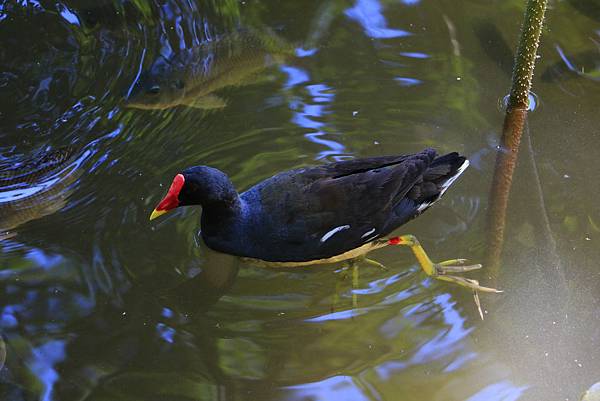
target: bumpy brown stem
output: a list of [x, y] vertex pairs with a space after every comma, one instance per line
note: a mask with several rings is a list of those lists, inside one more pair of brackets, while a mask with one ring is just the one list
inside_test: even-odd
[[516, 165], [519, 145], [527, 114], [527, 108], [518, 108], [507, 111], [504, 122], [502, 144], [502, 149], [497, 155], [490, 197], [491, 200], [489, 212], [489, 237], [488, 244], [489, 248], [488, 259], [488, 265], [493, 271], [498, 269], [504, 238], [506, 215], [513, 175]]
[[508, 108], [509, 110], [515, 108], [523, 108], [527, 109], [529, 93], [532, 83], [533, 74], [544, 18], [544, 16], [547, 4], [547, 0], [528, 0], [522, 28], [513, 71], [512, 83]]
[[512, 179], [517, 160], [519, 145], [527, 116], [528, 102], [537, 51], [539, 44], [543, 23], [547, 0], [529, 0], [527, 6], [516, 56], [511, 89], [505, 117], [500, 145], [500, 150], [497, 156], [490, 198], [489, 222], [490, 222], [488, 245], [489, 245], [488, 264], [494, 270], [498, 269], [503, 244], [507, 209]]

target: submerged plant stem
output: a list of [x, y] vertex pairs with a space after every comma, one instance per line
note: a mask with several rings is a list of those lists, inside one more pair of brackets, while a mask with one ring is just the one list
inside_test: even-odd
[[504, 238], [506, 219], [506, 214], [513, 175], [517, 160], [519, 146], [527, 115], [529, 94], [531, 86], [536, 56], [542, 30], [547, 0], [528, 0], [514, 65], [510, 94], [503, 126], [502, 137], [500, 143], [500, 150], [497, 156], [490, 198], [489, 219], [490, 223], [488, 244], [489, 248], [488, 261], [489, 266], [494, 270], [498, 269]]

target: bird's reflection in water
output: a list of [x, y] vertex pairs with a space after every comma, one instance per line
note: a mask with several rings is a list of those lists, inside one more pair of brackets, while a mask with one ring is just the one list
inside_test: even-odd
[[[53, 399], [77, 399], [101, 397], [118, 398], [124, 395], [141, 397], [145, 399], [159, 393], [173, 397], [168, 399], [211, 399], [227, 380], [219, 365], [218, 339], [218, 327], [207, 312], [233, 284], [238, 272], [238, 258], [214, 252], [201, 245], [201, 261], [190, 267], [187, 272], [190, 277], [181, 283], [158, 294], [141, 285], [134, 284], [126, 293], [121, 295], [121, 301], [97, 306], [90, 315], [72, 323], [68, 330], [68, 340], [64, 341], [63, 356], [54, 368], [58, 376], [52, 390]], [[179, 385], [165, 389], [164, 383], [172, 376]]]
[[189, 279], [161, 293], [160, 298], [167, 304], [171, 305], [185, 313], [198, 313], [206, 310], [220, 299], [234, 283], [239, 271], [239, 258], [214, 251], [208, 248], [200, 238], [197, 242], [203, 259], [191, 261], [190, 267], [186, 273]]

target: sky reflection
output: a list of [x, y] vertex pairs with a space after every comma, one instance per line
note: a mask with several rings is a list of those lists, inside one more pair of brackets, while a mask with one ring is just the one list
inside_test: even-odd
[[290, 386], [283, 389], [292, 393], [286, 399], [291, 400], [333, 401], [371, 401], [371, 398], [361, 389], [362, 385], [355, 384], [359, 379], [348, 376], [335, 376], [318, 382], [303, 384], [295, 386]]
[[388, 28], [386, 20], [382, 13], [382, 8], [380, 3], [376, 0], [357, 0], [355, 6], [345, 11], [345, 14], [350, 18], [360, 23], [368, 36], [377, 39], [383, 39], [403, 37], [411, 35], [411, 33], [403, 30]]
[[443, 320], [447, 327], [447, 331], [442, 331], [426, 342], [417, 350], [411, 360], [412, 363], [419, 364], [423, 364], [454, 352], [459, 348], [463, 346], [461, 342], [473, 329], [464, 327], [465, 323], [465, 319], [455, 308], [456, 302], [452, 301], [450, 294], [442, 294], [437, 296], [433, 299], [433, 303], [439, 306], [442, 314]]
[[[293, 113], [291, 121], [300, 127], [309, 129], [314, 132], [306, 133], [304, 136], [311, 142], [324, 146], [327, 149], [318, 152], [316, 158], [317, 160], [330, 158], [337, 161], [347, 158], [348, 154], [345, 145], [333, 139], [331, 135], [340, 135], [327, 132], [331, 130], [321, 118], [331, 113], [328, 109], [328, 105], [334, 101], [335, 97], [334, 89], [324, 84], [311, 84], [303, 87], [311, 97], [312, 102], [304, 102], [298, 98], [294, 98], [289, 101], [289, 106]], [[310, 77], [307, 71], [296, 67], [286, 66], [282, 66], [281, 70], [287, 74], [288, 78], [284, 86], [287, 91], [299, 85], [310, 81]]]
[[36, 375], [42, 384], [44, 389], [41, 395], [41, 401], [50, 401], [53, 399], [51, 395], [53, 385], [58, 380], [59, 376], [53, 366], [65, 359], [65, 341], [54, 340], [46, 342], [46, 343], [32, 350], [32, 358], [28, 363], [32, 373]]
[[517, 387], [508, 381], [507, 380], [492, 384], [486, 387], [473, 396], [469, 397], [466, 401], [516, 401], [520, 399], [527, 387], [527, 386]]
[[393, 79], [400, 84], [402, 86], [408, 87], [411, 86], [415, 86], [421, 84], [422, 82], [421, 80], [413, 78], [401, 77], [397, 77]]
[[[386, 380], [393, 376], [395, 372], [417, 365], [425, 365], [455, 353], [465, 347], [463, 341], [471, 332], [473, 328], [465, 328], [465, 319], [455, 307], [456, 303], [452, 301], [450, 294], [442, 294], [435, 297], [429, 307], [425, 308], [426, 304], [417, 304], [405, 310], [402, 316], [387, 321], [381, 328], [383, 336], [390, 341], [397, 338], [402, 332], [412, 327], [429, 326], [432, 315], [440, 313], [445, 325], [429, 339], [415, 348], [414, 353], [406, 360], [390, 360], [379, 365], [375, 369], [382, 380]], [[459, 354], [451, 369], [456, 369], [477, 355], [472, 352], [465, 354]], [[459, 358], [468, 354], [468, 358]]]

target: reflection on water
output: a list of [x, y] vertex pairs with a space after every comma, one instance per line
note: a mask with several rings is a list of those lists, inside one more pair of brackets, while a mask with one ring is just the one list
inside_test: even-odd
[[224, 108], [228, 102], [213, 93], [227, 87], [247, 85], [260, 81], [262, 70], [277, 63], [281, 63], [293, 54], [293, 48], [284, 42], [272, 32], [262, 32], [244, 29], [224, 35], [209, 38], [204, 42], [193, 47], [184, 49], [167, 58], [160, 56], [147, 71], [143, 72], [128, 95], [127, 106], [141, 109], [165, 109], [182, 105], [204, 109]]
[[567, 56], [561, 46], [555, 45], [556, 51], [560, 57], [561, 61], [550, 67], [542, 74], [542, 79], [548, 80], [557, 79], [567, 79], [579, 77], [593, 81], [600, 82], [600, 43], [592, 39], [597, 47], [596, 51], [590, 51], [576, 54], [571, 57]]
[[[386, 248], [371, 255], [390, 269], [385, 271], [362, 265], [357, 281], [339, 265], [310, 269], [270, 270], [242, 264], [235, 258], [211, 251], [198, 241], [199, 209], [180, 210], [153, 225], [146, 218], [173, 174], [188, 165], [209, 164], [227, 172], [241, 191], [277, 172], [299, 166], [354, 157], [413, 152], [429, 146], [471, 155], [472, 167], [444, 201], [401, 231], [418, 235], [435, 257], [464, 256], [477, 262], [483, 258], [488, 191], [502, 119], [496, 103], [507, 93], [513, 43], [522, 11], [515, 3], [340, 0], [297, 2], [68, 0], [4, 2], [0, 7], [0, 190], [0, 227], [9, 233], [0, 242], [0, 362], [0, 399], [5, 400], [194, 400], [198, 399], [321, 400], [574, 400], [598, 378], [597, 269], [600, 214], [595, 197], [600, 188], [594, 167], [598, 157], [598, 92], [593, 78], [598, 65], [598, 19], [591, 2], [556, 2], [544, 36], [534, 89], [542, 106], [533, 111], [514, 185], [503, 266], [497, 277], [484, 270], [482, 280], [495, 280], [506, 294], [482, 299], [487, 319], [480, 323], [470, 295], [422, 276], [409, 251]], [[261, 51], [259, 71], [230, 59], [224, 65], [240, 71], [241, 81], [215, 83], [205, 95], [224, 100], [220, 108], [174, 107], [147, 111], [124, 107], [124, 100], [160, 61], [168, 67], [176, 55], [189, 55], [201, 66], [224, 62], [219, 51], [204, 51], [208, 43], [241, 30], [270, 33], [296, 53], [271, 62]], [[72, 154], [47, 165], [39, 161], [58, 149], [73, 149]], [[559, 71], [547, 81], [542, 71]]]
[[355, 20], [361, 24], [365, 31], [365, 34], [372, 38], [377, 39], [397, 38], [411, 35], [411, 33], [403, 30], [387, 28], [386, 20], [382, 13], [382, 5], [376, 0], [357, 0], [356, 4], [351, 8], [347, 9], [345, 13], [348, 17]]
[[[0, 186], [0, 239], [6, 239], [15, 235], [15, 229], [26, 222], [44, 217], [60, 210], [67, 205], [67, 199], [70, 192], [69, 188], [80, 174], [81, 170], [76, 168], [81, 164], [81, 160], [76, 161], [76, 147], [66, 147], [45, 153], [38, 157], [22, 163], [16, 162], [0, 171], [0, 183], [5, 185]], [[62, 169], [69, 159], [73, 159], [73, 164], [66, 169]]]

